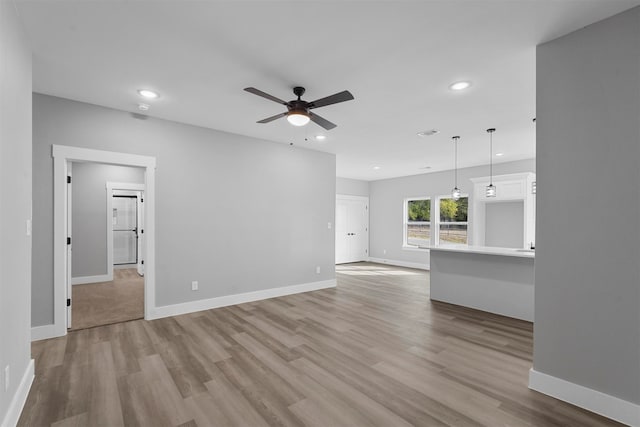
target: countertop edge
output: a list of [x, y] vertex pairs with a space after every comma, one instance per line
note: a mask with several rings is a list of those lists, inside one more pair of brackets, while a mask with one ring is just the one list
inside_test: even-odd
[[510, 248], [503, 248], [472, 246], [463, 246], [457, 247], [453, 246], [449, 247], [440, 247], [434, 246], [429, 249], [432, 251], [437, 251], [459, 253], [468, 253], [501, 256], [507, 256], [514, 257], [535, 259], [535, 252], [530, 252], [520, 251]]

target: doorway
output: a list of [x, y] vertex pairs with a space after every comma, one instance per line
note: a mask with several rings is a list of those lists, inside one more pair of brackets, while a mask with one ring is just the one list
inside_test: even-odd
[[[138, 264], [142, 263], [143, 231], [142, 207], [144, 191], [144, 170], [138, 167], [105, 164], [94, 162], [68, 162], [68, 228], [70, 240], [68, 259], [72, 285], [67, 328], [75, 330], [138, 319], [144, 318], [144, 281]], [[133, 181], [127, 184], [114, 181]]]
[[142, 213], [144, 218], [145, 244], [142, 250], [144, 265], [143, 289], [144, 293], [143, 311], [145, 320], [154, 318], [155, 296], [155, 167], [156, 161], [153, 157], [58, 145], [52, 145], [52, 152], [54, 163], [54, 323], [48, 337], [61, 336], [66, 335], [68, 326], [72, 323], [72, 246], [72, 234], [73, 228], [69, 219], [71, 195], [71, 162], [128, 166], [142, 168], [144, 177], [144, 198], [145, 208]]
[[335, 220], [336, 264], [366, 261], [368, 256], [369, 233], [368, 235], [369, 222], [368, 197], [341, 195], [336, 195], [336, 216]]

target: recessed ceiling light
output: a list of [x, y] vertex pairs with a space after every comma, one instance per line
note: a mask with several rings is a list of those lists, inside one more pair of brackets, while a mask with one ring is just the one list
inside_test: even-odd
[[432, 129], [423, 131], [417, 133], [417, 135], [422, 137], [427, 136], [432, 136], [439, 133], [440, 131], [437, 129]]
[[150, 99], [155, 99], [159, 97], [159, 95], [157, 92], [147, 89], [140, 89], [141, 90], [138, 90], [139, 95], [140, 95], [145, 98]]
[[498, 157], [500, 157], [504, 156], [504, 153], [500, 152], [498, 153], [496, 153], [497, 158]]
[[326, 138], [326, 136], [324, 135], [316, 135], [315, 138], [316, 140], [321, 141], [325, 140]]
[[460, 81], [452, 84], [449, 87], [451, 90], [458, 91], [466, 89], [470, 87], [471, 85], [471, 83], [467, 81]]
[[373, 166], [373, 169], [376, 170], [380, 170], [381, 168], [382, 167], [375, 165], [377, 166]]

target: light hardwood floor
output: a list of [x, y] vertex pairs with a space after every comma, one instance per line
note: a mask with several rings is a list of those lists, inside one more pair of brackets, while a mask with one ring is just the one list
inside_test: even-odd
[[65, 337], [32, 343], [32, 349], [36, 364], [36, 377], [18, 425], [49, 426], [312, 426], [613, 426], [619, 424], [528, 389], [527, 380], [532, 357], [532, 324], [442, 303], [431, 303], [428, 298], [428, 272], [366, 263], [337, 266], [338, 288], [323, 290], [151, 321], [140, 320], [72, 332]]
[[73, 303], [72, 314], [72, 329], [75, 330], [144, 318], [144, 278], [138, 275], [136, 268], [114, 269], [113, 281], [78, 285], [72, 286], [72, 299]]

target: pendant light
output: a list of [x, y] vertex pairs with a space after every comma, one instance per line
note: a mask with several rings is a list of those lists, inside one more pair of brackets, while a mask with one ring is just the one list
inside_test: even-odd
[[486, 130], [489, 134], [490, 138], [490, 182], [489, 186], [486, 187], [486, 197], [496, 197], [496, 187], [493, 185], [492, 180], [492, 159], [493, 155], [492, 144], [492, 134], [497, 130], [494, 128], [490, 128]]
[[461, 192], [457, 185], [457, 147], [458, 141], [460, 138], [460, 136], [454, 136], [452, 138], [454, 142], [454, 178], [454, 187], [451, 192], [451, 196], [453, 200], [459, 200], [461, 196]]

